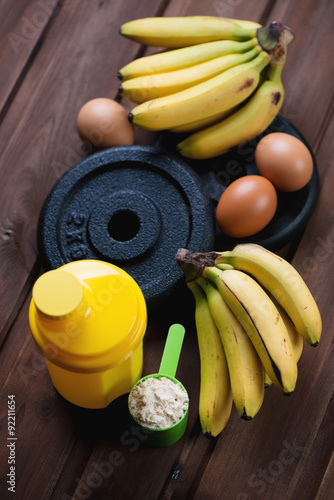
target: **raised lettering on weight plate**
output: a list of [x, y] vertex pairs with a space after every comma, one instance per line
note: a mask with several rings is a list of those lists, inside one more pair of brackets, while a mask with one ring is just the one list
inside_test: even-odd
[[66, 225], [67, 227], [65, 235], [66, 239], [66, 247], [70, 256], [71, 260], [78, 260], [86, 258], [87, 254], [87, 247], [85, 239], [85, 233], [86, 219], [84, 215], [73, 211], [67, 220]]

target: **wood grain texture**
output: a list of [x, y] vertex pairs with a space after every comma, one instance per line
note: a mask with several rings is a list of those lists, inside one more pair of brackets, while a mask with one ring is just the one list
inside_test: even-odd
[[0, 62], [1, 68], [6, 68], [6, 78], [1, 78], [0, 85], [0, 120], [8, 108], [16, 92], [27, 73], [49, 24], [52, 20], [59, 13], [60, 4], [59, 0], [34, 0], [30, 2], [26, 2], [23, 0], [18, 0], [14, 2], [8, 2], [2, 1], [0, 6], [2, 18], [0, 29]]
[[[129, 4], [118, 1], [109, 4], [105, 2], [91, 2], [83, 8], [80, 2], [72, 0], [65, 3], [55, 18], [45, 40], [11, 106], [11, 112], [4, 117], [1, 127], [3, 148], [0, 160], [0, 173], [2, 180], [0, 188], [0, 289], [4, 302], [0, 312], [0, 328], [4, 336], [10, 325], [11, 311], [18, 309], [21, 303], [19, 298], [36, 260], [36, 226], [40, 210], [47, 194], [62, 174], [92, 151], [79, 139], [76, 129], [76, 116], [81, 106], [89, 99], [99, 96], [115, 97], [117, 93], [117, 72], [125, 58], [134, 58], [139, 47], [129, 41], [123, 41], [118, 32], [120, 23], [130, 18]], [[153, 11], [148, 2], [133, 3], [143, 13]], [[16, 284], [15, 288], [9, 286], [13, 280]]]
[[[321, 500], [330, 498], [333, 488], [333, 371], [334, 359], [331, 325], [333, 297], [334, 241], [333, 225], [334, 155], [333, 84], [334, 68], [331, 54], [334, 38], [332, 30], [333, 4], [331, 0], [266, 1], [244, 0], [182, 1], [124, 0], [81, 2], [77, 0], [17, 0], [13, 3], [1, 1], [0, 60], [7, 76], [0, 81], [0, 346], [0, 442], [1, 498], [11, 498], [4, 473], [7, 469], [7, 394], [16, 394], [17, 468], [16, 497], [26, 499], [127, 499], [266, 500]], [[36, 227], [40, 210], [47, 195], [60, 176], [92, 151], [78, 137], [75, 123], [77, 113], [83, 103], [96, 96], [117, 97], [117, 70], [134, 58], [154, 51], [119, 36], [118, 29], [123, 22], [140, 17], [160, 15], [172, 16], [193, 14], [216, 15], [265, 22], [281, 20], [297, 34], [289, 49], [288, 61], [283, 74], [286, 96], [282, 114], [295, 125], [308, 140], [316, 155], [321, 184], [321, 191], [317, 207], [294, 253], [293, 263], [305, 279], [317, 301], [323, 317], [323, 337], [317, 350], [305, 345], [299, 368], [297, 388], [290, 398], [283, 397], [273, 386], [266, 391], [263, 408], [252, 422], [241, 421], [234, 408], [229, 422], [219, 438], [210, 441], [202, 435], [198, 419], [199, 358], [194, 321], [194, 303], [186, 285], [151, 314], [144, 344], [144, 375], [158, 370], [168, 327], [173, 322], [183, 323], [187, 331], [177, 374], [190, 394], [189, 424], [185, 436], [170, 448], [153, 450], [145, 448], [144, 437], [135, 433], [128, 415], [126, 397], [120, 398], [103, 411], [87, 411], [67, 403], [54, 390], [41, 354], [37, 350], [29, 332], [28, 313], [32, 285], [41, 270], [36, 245]], [[156, 135], [137, 130], [137, 144], [150, 144]], [[10, 32], [24, 38], [9, 37]]]
[[270, 20], [279, 19], [293, 30], [295, 34], [295, 38], [289, 47], [287, 62], [282, 74], [282, 77], [286, 92], [286, 96], [282, 111], [283, 115], [301, 131], [312, 147], [316, 140], [327, 111], [330, 107], [333, 96], [333, 88], [330, 84], [334, 76], [334, 61], [323, 47], [330, 46], [333, 42], [332, 20], [334, 16], [334, 4], [329, 0], [322, 0], [315, 3], [311, 0], [307, 0], [303, 2], [293, 2], [285, 0], [281, 2], [276, 2], [275, 7], [270, 14]]

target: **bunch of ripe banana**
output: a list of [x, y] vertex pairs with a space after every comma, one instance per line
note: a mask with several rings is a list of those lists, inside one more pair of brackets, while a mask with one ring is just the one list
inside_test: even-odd
[[247, 243], [237, 245], [232, 251], [195, 253], [180, 248], [175, 258], [186, 277], [186, 281], [195, 298], [195, 318], [201, 365], [201, 377], [199, 415], [203, 433], [209, 436], [217, 436], [226, 425], [231, 413], [233, 401], [240, 417], [247, 420], [255, 417], [263, 402], [265, 385], [272, 383], [284, 394], [293, 393], [297, 379], [297, 363], [302, 353], [304, 340], [312, 346], [317, 346], [321, 337], [322, 323], [317, 305], [311, 293], [298, 271], [287, 261], [259, 245]]
[[119, 88], [121, 95], [137, 104], [128, 116], [137, 127], [154, 131], [167, 130], [188, 135], [176, 146], [183, 156], [198, 159], [210, 158], [224, 153], [244, 142], [249, 141], [261, 133], [269, 126], [280, 110], [284, 99], [284, 90], [281, 79], [281, 72], [286, 60], [287, 48], [294, 36], [289, 28], [277, 22], [262, 26], [254, 22], [207, 16], [190, 16], [186, 17], [156, 17], [133, 20], [122, 25], [120, 31], [123, 36], [147, 45], [163, 47], [169, 49], [139, 58], [124, 66], [118, 73], [122, 83]]

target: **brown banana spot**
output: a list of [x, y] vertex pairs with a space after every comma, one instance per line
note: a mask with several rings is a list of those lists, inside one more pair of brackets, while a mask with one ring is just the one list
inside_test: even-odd
[[278, 90], [277, 92], [273, 92], [271, 95], [271, 101], [273, 105], [277, 105], [279, 102], [281, 98], [281, 94]]
[[286, 60], [287, 52], [287, 46], [285, 40], [283, 39], [282, 41], [278, 43], [274, 49], [270, 52], [271, 60], [271, 62], [273, 62], [277, 64], [284, 64]]
[[253, 78], [250, 78], [246, 79], [242, 86], [239, 87], [238, 91], [240, 91], [249, 87], [253, 85], [254, 80]]

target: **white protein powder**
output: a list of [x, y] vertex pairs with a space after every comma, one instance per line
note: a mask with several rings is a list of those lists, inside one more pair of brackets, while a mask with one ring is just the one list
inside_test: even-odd
[[150, 428], [159, 429], [163, 429], [173, 425], [182, 418], [188, 406], [189, 397], [186, 391], [180, 385], [165, 377], [156, 378], [150, 377], [134, 387], [129, 396], [129, 406], [134, 417], [143, 425]]

